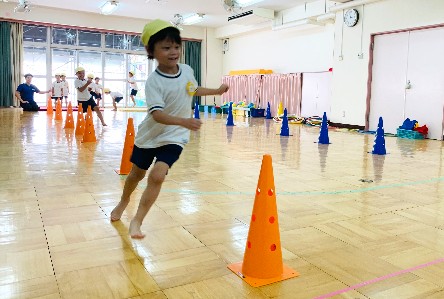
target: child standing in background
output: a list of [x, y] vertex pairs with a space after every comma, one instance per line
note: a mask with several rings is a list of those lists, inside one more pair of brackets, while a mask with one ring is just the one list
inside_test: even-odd
[[61, 75], [58, 73], [55, 74], [56, 82], [55, 80], [52, 84], [51, 92], [52, 96], [51, 97], [54, 101], [55, 105], [53, 106], [55, 107], [57, 103], [57, 101], [59, 98], [62, 102], [63, 90], [63, 84], [61, 80]]
[[101, 107], [100, 106], [100, 101], [102, 98], [102, 92], [103, 86], [99, 83], [100, 79], [99, 77], [95, 77], [95, 83], [94, 81], [95, 86], [95, 90], [94, 90], [96, 97], [95, 97], [97, 101], [97, 106]]
[[65, 105], [67, 108], [68, 104], [69, 86], [68, 82], [66, 80], [66, 75], [65, 73], [61, 73], [62, 89], [62, 93], [65, 100]]
[[127, 81], [130, 83], [131, 89], [130, 97], [133, 103], [133, 108], [136, 104], [135, 99], [135, 95], [136, 96], [138, 91], [138, 87], [136, 81], [134, 77], [135, 72], [133, 71], [129, 71], [129, 77]]

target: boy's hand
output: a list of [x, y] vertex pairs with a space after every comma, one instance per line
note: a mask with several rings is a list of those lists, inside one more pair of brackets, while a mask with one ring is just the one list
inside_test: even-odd
[[183, 125], [186, 128], [191, 129], [189, 130], [195, 131], [199, 130], [202, 124], [202, 123], [200, 119], [190, 118], [186, 118]]
[[217, 89], [219, 95], [220, 95], [228, 91], [229, 87], [228, 85], [224, 84], [222, 84], [218, 89], [218, 91]]

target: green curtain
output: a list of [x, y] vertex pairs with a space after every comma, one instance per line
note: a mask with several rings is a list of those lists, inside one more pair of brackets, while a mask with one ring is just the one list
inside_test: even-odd
[[[188, 64], [194, 71], [194, 75], [197, 81], [199, 86], [201, 86], [201, 42], [197, 41], [184, 41], [185, 55], [185, 64]], [[201, 102], [201, 101], [200, 97], [194, 97], [193, 104], [197, 101], [200, 106]], [[195, 106], [193, 105], [192, 109]]]
[[0, 22], [0, 80], [0, 107], [7, 107], [15, 105], [13, 99], [12, 95], [12, 87], [11, 83], [12, 79], [11, 62], [11, 28], [9, 22]]

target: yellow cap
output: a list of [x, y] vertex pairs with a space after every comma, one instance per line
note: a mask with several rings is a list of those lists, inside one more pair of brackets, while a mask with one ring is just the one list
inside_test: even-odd
[[104, 93], [109, 93], [110, 91], [110, 89], [109, 88], [105, 88], [103, 89]]
[[87, 78], [89, 78], [93, 79], [94, 77], [94, 75], [93, 74], [89, 74], [88, 73]]
[[60, 76], [60, 73], [55, 73], [55, 76]]
[[141, 35], [141, 39], [143, 43], [146, 46], [148, 44], [150, 37], [163, 29], [167, 28], [168, 27], [174, 27], [171, 23], [158, 19], [156, 19], [151, 22], [146, 24]]
[[80, 71], [84, 71], [86, 70], [82, 67], [78, 67], [75, 69], [75, 73], [82, 72]]
[[63, 72], [59, 75], [63, 76], [66, 76], [66, 73]]
[[129, 71], [129, 73], [130, 73], [134, 76], [135, 75], [135, 71]]

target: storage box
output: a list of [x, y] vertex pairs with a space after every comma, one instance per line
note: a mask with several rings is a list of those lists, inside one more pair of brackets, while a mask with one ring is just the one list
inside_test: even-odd
[[264, 117], [265, 115], [265, 109], [258, 109], [252, 108], [250, 109], [251, 117]]
[[399, 138], [416, 139], [424, 139], [425, 137], [424, 135], [416, 131], [412, 130], [408, 130], [397, 128], [397, 135]]

